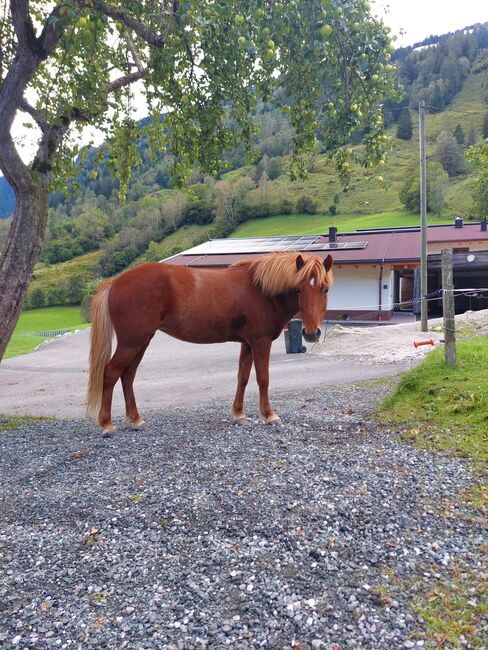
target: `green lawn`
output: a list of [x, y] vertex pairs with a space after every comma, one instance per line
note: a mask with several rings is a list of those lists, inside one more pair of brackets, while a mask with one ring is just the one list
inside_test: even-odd
[[81, 315], [80, 310], [78, 306], [68, 306], [50, 307], [26, 311], [22, 313], [20, 317], [13, 335], [8, 345], [4, 358], [9, 358], [30, 352], [47, 339], [40, 336], [35, 336], [35, 332], [47, 332], [55, 330], [67, 329], [71, 331], [78, 329], [83, 329], [90, 326]]
[[[336, 226], [339, 232], [350, 232], [359, 229], [419, 225], [419, 215], [405, 211], [393, 211], [370, 215], [339, 214], [335, 216], [327, 215], [311, 215], [305, 214], [281, 215], [260, 219], [251, 220], [243, 223], [232, 233], [231, 237], [257, 237], [279, 235], [294, 235], [323, 233], [327, 234], [329, 226]], [[438, 223], [447, 222], [448, 220], [436, 219], [429, 217], [429, 223]]]
[[383, 422], [400, 425], [405, 432], [405, 436], [424, 448], [451, 450], [460, 455], [472, 458], [475, 462], [486, 465], [488, 458], [488, 384], [486, 380], [486, 369], [488, 365], [488, 336], [480, 336], [470, 340], [458, 342], [457, 347], [458, 364], [455, 368], [448, 368], [444, 362], [444, 349], [439, 349], [429, 353], [422, 363], [405, 374], [400, 381], [395, 390], [384, 402], [380, 410], [380, 418]]

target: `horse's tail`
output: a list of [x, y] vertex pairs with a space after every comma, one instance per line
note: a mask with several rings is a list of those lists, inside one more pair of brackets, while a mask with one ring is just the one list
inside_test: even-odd
[[113, 324], [109, 314], [108, 301], [112, 281], [106, 281], [99, 287], [92, 301], [91, 310], [91, 323], [89, 365], [89, 377], [86, 404], [86, 416], [96, 419], [100, 409], [103, 389], [104, 371], [111, 357], [112, 348]]

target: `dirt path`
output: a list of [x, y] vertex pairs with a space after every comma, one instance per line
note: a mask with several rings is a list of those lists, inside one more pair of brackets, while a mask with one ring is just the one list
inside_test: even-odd
[[[425, 333], [421, 333], [419, 321], [399, 325], [371, 327], [353, 327], [337, 325], [331, 326], [326, 333], [324, 340], [314, 346], [312, 353], [323, 356], [346, 357], [359, 364], [368, 365], [414, 362], [421, 360], [433, 347], [439, 347], [442, 343], [444, 337], [443, 330], [443, 318], [428, 320], [429, 331]], [[456, 317], [456, 327], [459, 339], [482, 334], [488, 334], [488, 309], [474, 312], [467, 312]], [[435, 345], [414, 346], [414, 341], [427, 341], [432, 340]]]

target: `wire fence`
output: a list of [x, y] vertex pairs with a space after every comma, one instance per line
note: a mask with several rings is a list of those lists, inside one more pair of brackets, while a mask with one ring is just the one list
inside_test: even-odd
[[[377, 305], [350, 306], [346, 307], [334, 307], [334, 312], [339, 312], [339, 317], [332, 319], [326, 319], [326, 323], [340, 321], [340, 322], [369, 321], [377, 320], [380, 316], [392, 312], [409, 312], [420, 313], [421, 298], [419, 297], [404, 301], [391, 303], [386, 309], [379, 309]], [[454, 298], [466, 297], [470, 299], [488, 300], [488, 288], [464, 288], [462, 289], [454, 289]], [[440, 288], [428, 294], [425, 297], [426, 302], [441, 301], [445, 290]]]

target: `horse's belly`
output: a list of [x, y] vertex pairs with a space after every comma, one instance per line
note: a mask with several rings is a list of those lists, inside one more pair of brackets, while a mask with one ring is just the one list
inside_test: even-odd
[[220, 343], [230, 341], [240, 341], [242, 340], [238, 332], [232, 331], [230, 324], [205, 322], [204, 320], [198, 323], [180, 324], [174, 326], [167, 324], [160, 327], [161, 331], [177, 339], [192, 343], [206, 344], [211, 343]]

